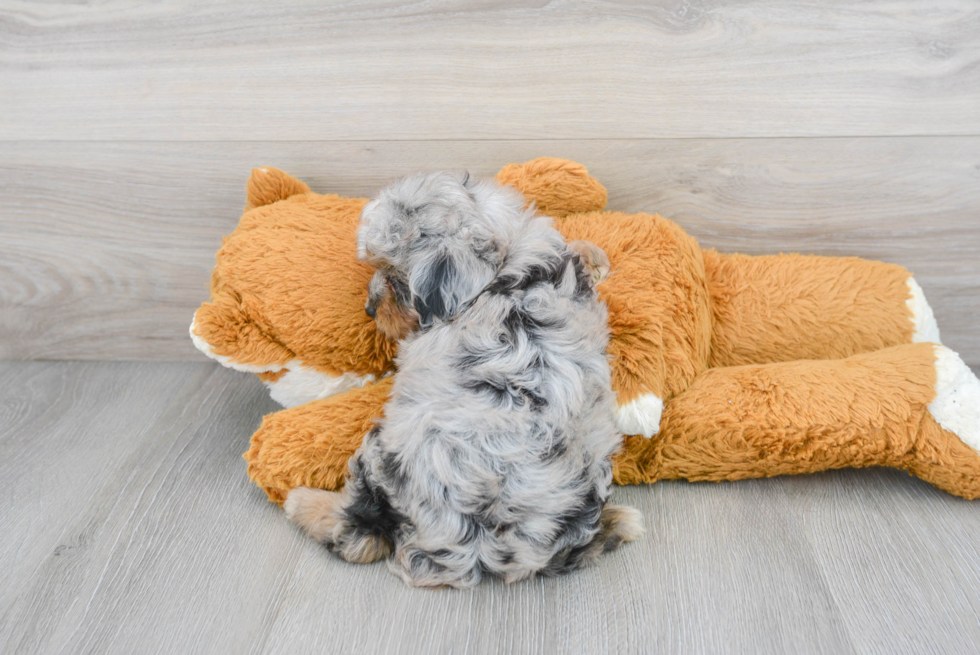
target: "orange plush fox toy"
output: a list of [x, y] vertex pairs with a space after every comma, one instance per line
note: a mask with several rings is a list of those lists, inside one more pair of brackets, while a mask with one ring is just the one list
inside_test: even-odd
[[[607, 252], [612, 270], [598, 290], [608, 306], [613, 383], [618, 399], [617, 422], [626, 439], [615, 464], [615, 480], [622, 485], [663, 479], [732, 480], [851, 467], [886, 466], [901, 468], [953, 494], [972, 499], [980, 495], [980, 382], [953, 351], [939, 344], [939, 331], [920, 287], [903, 267], [858, 259], [789, 255], [755, 257], [704, 250], [677, 225], [656, 214], [605, 212], [606, 191], [579, 163], [544, 158], [500, 170], [498, 182], [515, 186], [571, 240], [588, 240]], [[254, 170], [248, 184], [248, 205], [237, 229], [223, 241], [212, 278], [211, 297], [196, 313], [190, 331], [197, 348], [228, 367], [258, 374], [285, 409], [265, 417], [246, 455], [251, 478], [279, 504], [296, 485], [335, 489], [343, 485], [347, 462], [382, 411], [392, 382], [395, 343], [382, 336], [364, 310], [371, 268], [355, 259], [355, 235], [360, 211], [368, 200], [312, 193], [306, 184], [272, 168]]]

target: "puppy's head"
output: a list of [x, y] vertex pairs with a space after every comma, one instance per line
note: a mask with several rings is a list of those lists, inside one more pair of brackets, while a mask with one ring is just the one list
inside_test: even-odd
[[407, 177], [386, 188], [362, 210], [358, 235], [358, 257], [377, 268], [370, 285], [366, 311], [375, 317], [385, 334], [401, 336], [415, 324], [425, 327], [437, 319], [449, 320], [465, 308], [494, 278], [501, 263], [508, 238], [524, 219], [524, 199], [516, 191], [493, 184], [471, 180], [468, 174], [430, 173]]

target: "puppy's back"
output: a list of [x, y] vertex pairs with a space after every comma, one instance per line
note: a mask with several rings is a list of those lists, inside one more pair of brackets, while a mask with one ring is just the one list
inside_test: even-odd
[[395, 454], [402, 468], [390, 491], [410, 524], [400, 536], [395, 559], [396, 570], [416, 584], [467, 584], [486, 570], [512, 581], [537, 572], [557, 573], [572, 569], [635, 532], [635, 521], [619, 520], [630, 513], [602, 514], [611, 481], [611, 456], [621, 442], [613, 421], [614, 405], [607, 356], [606, 307], [598, 300], [588, 271], [545, 219], [532, 219], [524, 237], [527, 241], [467, 310], [448, 322], [440, 322], [403, 343], [398, 361], [399, 373], [386, 414], [383, 450]]

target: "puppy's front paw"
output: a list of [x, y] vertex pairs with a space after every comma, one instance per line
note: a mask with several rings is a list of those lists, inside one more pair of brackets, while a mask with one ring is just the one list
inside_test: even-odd
[[633, 400], [618, 407], [615, 414], [615, 422], [618, 430], [625, 435], [640, 435], [649, 438], [658, 432], [664, 406], [662, 399], [651, 393], [645, 393], [638, 396]]
[[341, 497], [338, 493], [305, 487], [297, 487], [290, 491], [283, 505], [287, 518], [297, 524], [310, 536], [321, 543], [330, 546], [336, 541], [336, 532], [342, 520]]

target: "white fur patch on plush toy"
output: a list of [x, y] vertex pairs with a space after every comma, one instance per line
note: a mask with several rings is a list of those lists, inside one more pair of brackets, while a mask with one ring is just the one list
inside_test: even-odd
[[276, 373], [286, 370], [277, 380], [263, 382], [269, 388], [271, 398], [284, 407], [289, 408], [324, 398], [356, 388], [362, 387], [376, 379], [374, 375], [360, 375], [350, 372], [339, 375], [331, 375], [306, 366], [298, 360], [293, 360], [285, 364], [276, 364], [260, 366], [237, 362], [229, 357], [215, 353], [207, 342], [196, 334], [194, 321], [189, 330], [192, 341], [199, 350], [210, 358], [231, 369], [248, 373]]
[[936, 346], [936, 397], [928, 406], [930, 413], [945, 430], [952, 432], [975, 451], [980, 452], [980, 381], [955, 352], [943, 346]]
[[911, 275], [906, 281], [912, 296], [905, 302], [912, 314], [912, 320], [914, 325], [913, 342], [918, 343], [926, 342], [941, 343], [939, 329], [932, 309], [926, 299], [922, 289]]
[[633, 400], [618, 407], [615, 416], [615, 422], [618, 429], [625, 435], [641, 435], [649, 439], [659, 431], [659, 426], [664, 406], [662, 399], [651, 393], [640, 395]]
[[264, 382], [269, 389], [271, 398], [285, 407], [289, 408], [324, 398], [356, 388], [362, 387], [376, 379], [374, 375], [360, 375], [350, 372], [339, 375], [331, 375], [306, 366], [294, 359], [286, 365], [286, 372], [276, 380]]

